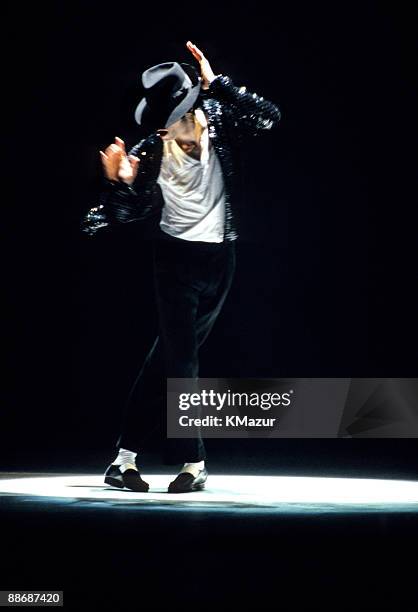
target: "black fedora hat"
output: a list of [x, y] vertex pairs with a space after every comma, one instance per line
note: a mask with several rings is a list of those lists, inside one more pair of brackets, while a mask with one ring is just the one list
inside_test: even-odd
[[201, 78], [194, 67], [186, 63], [166, 62], [151, 67], [142, 73], [142, 83], [145, 90], [145, 95], [136, 107], [135, 114], [135, 119], [138, 124], [148, 129], [167, 128], [181, 118], [195, 103], [199, 95], [201, 87]]

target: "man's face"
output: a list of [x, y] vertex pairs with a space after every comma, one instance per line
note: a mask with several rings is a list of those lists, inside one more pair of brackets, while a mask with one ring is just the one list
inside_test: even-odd
[[187, 139], [188, 136], [194, 132], [194, 121], [192, 113], [188, 112], [179, 120], [172, 124], [167, 128], [162, 128], [157, 130], [161, 137], [164, 141], [179, 139]]

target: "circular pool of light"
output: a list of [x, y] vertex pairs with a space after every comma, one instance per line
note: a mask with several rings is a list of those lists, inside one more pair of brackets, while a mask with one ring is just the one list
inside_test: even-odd
[[231, 475], [209, 474], [206, 490], [184, 494], [167, 494], [167, 487], [174, 475], [148, 474], [142, 475], [150, 484], [149, 493], [138, 493], [125, 489], [117, 489], [104, 484], [102, 475], [93, 474], [49, 475], [29, 475], [0, 478], [0, 496], [13, 496], [14, 501], [34, 499], [59, 503], [78, 502], [82, 505], [89, 504], [145, 508], [171, 509], [181, 507], [195, 509], [218, 510], [288, 512], [418, 512], [418, 482], [403, 480], [286, 476]]

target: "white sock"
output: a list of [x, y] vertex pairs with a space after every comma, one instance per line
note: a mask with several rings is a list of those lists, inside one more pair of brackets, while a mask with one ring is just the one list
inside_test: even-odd
[[183, 467], [181, 468], [180, 473], [186, 472], [190, 473], [195, 477], [198, 475], [199, 471], [204, 469], [205, 463], [203, 459], [202, 461], [193, 463], [192, 462], [184, 463]]
[[116, 465], [120, 467], [122, 472], [127, 470], [125, 469], [137, 469], [135, 461], [137, 453], [120, 447], [118, 455], [114, 461], [113, 461], [112, 465]]

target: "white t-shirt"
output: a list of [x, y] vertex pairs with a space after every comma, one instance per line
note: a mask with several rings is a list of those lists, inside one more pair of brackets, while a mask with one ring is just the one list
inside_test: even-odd
[[[196, 109], [196, 116], [203, 128], [201, 136], [201, 159], [197, 160], [185, 153], [175, 140], [167, 141], [167, 146], [163, 155], [160, 173], [157, 181], [161, 188], [164, 200], [160, 224], [161, 229], [172, 236], [191, 241], [222, 242], [224, 233], [225, 189], [220, 163], [209, 140], [206, 118], [202, 110]], [[172, 153], [174, 147], [181, 160], [181, 166]]]

